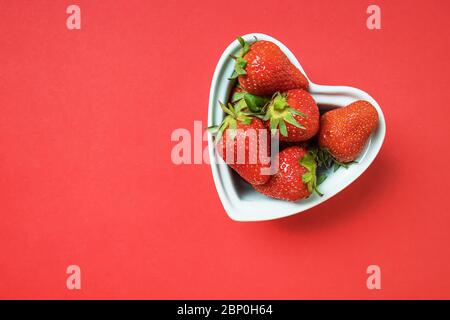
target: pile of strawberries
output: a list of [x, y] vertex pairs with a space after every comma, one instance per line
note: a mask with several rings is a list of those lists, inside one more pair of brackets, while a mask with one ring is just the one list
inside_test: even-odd
[[[318, 172], [326, 172], [332, 167], [336, 170], [341, 166], [346, 167], [354, 161], [363, 149], [370, 135], [376, 128], [378, 121], [378, 112], [368, 101], [356, 101], [345, 107], [334, 109], [321, 115], [318, 106], [308, 91], [309, 83], [306, 77], [290, 61], [277, 45], [269, 41], [257, 41], [249, 44], [239, 37], [242, 48], [238, 56], [231, 56], [236, 61], [235, 70], [230, 79], [235, 82], [228, 104], [219, 103], [226, 116], [220, 125], [209, 127], [210, 132], [216, 133], [215, 143], [221, 145], [217, 152], [227, 160], [227, 150], [233, 150], [233, 161], [229, 164], [239, 175], [259, 192], [273, 198], [291, 201], [296, 201], [309, 197], [313, 192], [322, 195], [317, 188], [326, 177]], [[270, 141], [254, 137], [254, 133], [261, 134], [265, 129], [269, 135], [275, 132], [279, 134], [280, 148], [275, 165], [278, 170], [272, 175], [266, 173], [271, 164], [266, 161], [250, 161], [250, 150], [257, 150], [270, 157]], [[242, 150], [246, 156], [243, 162], [236, 161], [237, 156]], [[245, 141], [241, 145], [236, 141]], [[248, 135], [252, 130], [253, 136]]]

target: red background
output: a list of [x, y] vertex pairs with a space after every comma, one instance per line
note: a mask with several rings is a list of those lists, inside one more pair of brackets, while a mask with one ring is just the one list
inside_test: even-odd
[[[448, 159], [449, 155], [449, 21], [450, 1], [375, 1], [382, 9], [382, 30], [376, 31], [366, 29], [368, 1], [79, 1], [0, 1], [0, 298], [398, 298], [450, 298], [450, 224]], [[387, 123], [387, 136], [381, 151], [371, 167], [351, 186], [325, 203], [305, 213], [276, 221], [257, 223], [238, 223], [230, 220], [222, 209], [208, 165], [172, 165], [170, 133], [176, 128], [193, 129], [193, 120], [206, 120], [209, 88], [215, 66], [223, 50], [237, 35], [260, 31], [279, 39], [295, 52], [311, 80], [321, 84], [343, 84], [359, 87], [373, 95], [383, 108]], [[382, 291], [366, 289], [366, 266], [377, 263], [382, 270]], [[69, 31], [66, 27], [66, 6], [75, 3], [81, 7], [82, 30]], [[72, 263], [81, 266], [82, 290], [66, 289], [66, 267]]]

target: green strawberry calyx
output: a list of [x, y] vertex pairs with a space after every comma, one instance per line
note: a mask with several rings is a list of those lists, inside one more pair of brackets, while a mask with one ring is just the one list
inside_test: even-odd
[[230, 80], [235, 79], [240, 76], [243, 76], [247, 74], [245, 67], [247, 66], [247, 62], [244, 58], [245, 55], [249, 52], [251, 44], [247, 43], [242, 37], [236, 37], [239, 42], [242, 48], [239, 53], [238, 56], [235, 56], [231, 55], [231, 59], [232, 58], [236, 61], [235, 68], [231, 77], [230, 76]]
[[241, 104], [241, 110], [249, 109], [248, 110], [256, 115], [260, 114], [265, 106], [269, 103], [271, 99], [265, 96], [257, 96], [244, 91], [240, 91], [233, 94], [231, 101], [234, 104]]
[[329, 150], [330, 149], [324, 148], [317, 148], [316, 155], [317, 153], [317, 159], [318, 165], [327, 169], [333, 168], [333, 172], [336, 172], [339, 168], [344, 167], [342, 168], [348, 169], [349, 165], [353, 164], [358, 162], [354, 161], [353, 161], [345, 163], [341, 162], [334, 158], [334, 157]]
[[317, 168], [317, 164], [316, 160], [317, 154], [313, 151], [309, 150], [300, 160], [300, 164], [307, 170], [302, 176], [302, 182], [307, 186], [309, 193], [316, 192], [320, 197], [324, 195], [318, 190], [318, 186], [325, 178], [321, 175], [318, 179], [316, 172]]
[[249, 113], [247, 113], [242, 110], [243, 106], [238, 104], [234, 106], [230, 103], [226, 106], [221, 102], [219, 102], [221, 109], [225, 112], [226, 116], [220, 125], [211, 126], [206, 129], [213, 134], [217, 134], [215, 138], [215, 144], [217, 144], [221, 139], [226, 129], [232, 129], [228, 131], [228, 135], [231, 140], [235, 139], [237, 126], [238, 122], [249, 126], [252, 122], [252, 118]]
[[294, 116], [294, 115], [298, 115], [305, 118], [308, 116], [299, 111], [290, 107], [287, 102], [287, 94], [278, 92], [273, 95], [272, 100], [266, 107], [266, 112], [263, 118], [264, 121], [270, 120], [270, 130], [278, 129], [283, 136], [287, 137], [288, 135], [286, 126], [286, 122], [298, 128], [305, 129], [305, 127], [298, 123]]

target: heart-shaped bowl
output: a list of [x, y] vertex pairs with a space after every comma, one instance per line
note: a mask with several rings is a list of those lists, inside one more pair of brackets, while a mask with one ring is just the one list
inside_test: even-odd
[[[258, 221], [276, 219], [292, 215], [314, 207], [334, 196], [358, 178], [370, 165], [380, 150], [383, 143], [386, 131], [386, 126], [383, 113], [379, 105], [370, 95], [363, 91], [352, 87], [344, 86], [334, 86], [318, 85], [310, 81], [309, 91], [321, 110], [325, 108], [334, 108], [343, 107], [357, 100], [365, 100], [371, 103], [378, 111], [379, 121], [376, 131], [372, 133], [368, 142], [358, 158], [356, 164], [352, 164], [346, 169], [342, 168], [328, 175], [327, 179], [320, 185], [320, 191], [325, 195], [321, 197], [315, 194], [306, 199], [295, 202], [288, 202], [267, 197], [257, 192], [224, 163], [214, 161], [215, 157], [214, 143], [211, 134], [208, 138], [209, 155], [214, 182], [221, 201], [230, 218], [237, 221]], [[226, 49], [219, 60], [215, 70], [210, 90], [208, 120], [208, 126], [220, 124], [224, 117], [222, 110], [218, 105], [218, 101], [227, 102], [233, 84], [229, 79], [234, 69], [234, 61], [229, 55], [237, 55], [241, 47], [236, 39]], [[246, 41], [251, 42], [256, 38], [273, 42], [282, 50], [293, 64], [307, 76], [299, 62], [291, 51], [279, 41], [267, 35], [259, 33], [253, 33], [242, 36]]]

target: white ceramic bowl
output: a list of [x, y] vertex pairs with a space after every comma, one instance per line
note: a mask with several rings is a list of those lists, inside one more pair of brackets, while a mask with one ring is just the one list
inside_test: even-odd
[[[212, 173], [216, 188], [225, 210], [231, 219], [238, 221], [257, 221], [275, 219], [284, 217], [307, 210], [331, 198], [350, 184], [366, 170], [375, 158], [382, 146], [386, 130], [386, 126], [384, 116], [379, 105], [370, 95], [363, 91], [355, 88], [344, 86], [328, 86], [315, 84], [308, 79], [311, 85], [309, 91], [318, 105], [338, 107], [343, 107], [357, 100], [367, 100], [377, 109], [379, 116], [379, 124], [376, 130], [371, 136], [364, 150], [357, 160], [359, 163], [351, 165], [347, 170], [342, 168], [332, 174], [320, 185], [320, 189], [324, 196], [313, 195], [307, 199], [296, 202], [288, 202], [267, 197], [255, 191], [250, 185], [245, 182], [228, 166], [214, 161], [214, 147], [212, 138], [209, 134], [208, 143]], [[220, 124], [225, 115], [218, 105], [218, 101], [227, 101], [233, 82], [228, 80], [234, 70], [234, 60], [230, 58], [230, 54], [236, 55], [241, 47], [236, 39], [226, 49], [219, 60], [214, 73], [210, 91], [208, 118], [208, 126]], [[258, 33], [243, 35], [244, 40], [251, 42], [256, 36], [258, 40], [266, 40], [277, 44], [295, 66], [307, 76], [300, 64], [292, 52], [279, 41], [267, 35]]]

